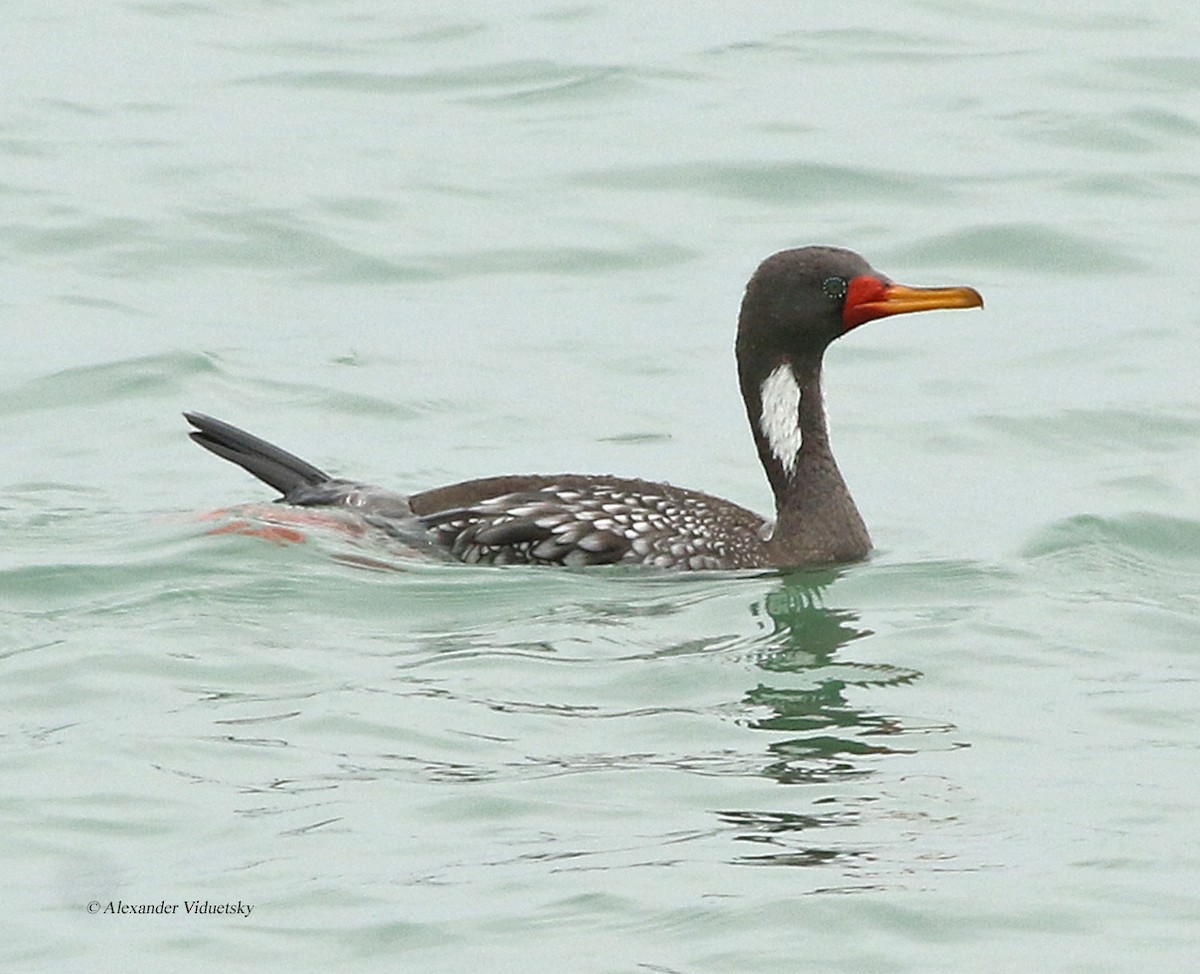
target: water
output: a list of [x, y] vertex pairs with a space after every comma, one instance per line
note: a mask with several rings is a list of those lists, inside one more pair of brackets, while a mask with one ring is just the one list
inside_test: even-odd
[[[666, 971], [1113, 971], [1190, 969], [1200, 946], [1195, 757], [1200, 605], [1200, 400], [1195, 381], [1200, 22], [1189, 4], [1104, 4], [1075, 12], [1029, 3], [914, 3], [798, 11], [794, 6], [443, 4], [438, 9], [347, 3], [19, 3], [7, 10], [0, 129], [5, 356], [0, 361], [0, 573], [5, 969], [260, 969], [286, 955], [294, 969]], [[835, 450], [879, 548], [872, 561], [833, 572], [701, 576], [473, 569], [409, 564], [376, 542], [318, 536], [301, 546], [209, 533], [197, 512], [269, 496], [255, 482], [190, 445], [178, 411], [198, 408], [251, 428], [340, 473], [413, 488], [498, 472], [581, 470], [665, 478], [763, 509], [769, 501], [736, 394], [730, 345], [742, 283], [771, 250], [811, 242], [849, 245], [905, 283], [976, 285], [988, 309], [896, 319], [862, 329], [830, 352], [827, 381]], [[116, 902], [174, 906], [172, 915], [109, 915]], [[188, 913], [194, 901], [251, 906], [250, 916]]]

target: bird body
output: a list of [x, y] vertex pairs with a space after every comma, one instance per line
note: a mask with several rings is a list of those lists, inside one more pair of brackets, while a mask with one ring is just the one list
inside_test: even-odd
[[195, 442], [237, 464], [279, 491], [282, 504], [352, 510], [425, 551], [467, 563], [583, 566], [620, 563], [686, 570], [786, 567], [858, 560], [870, 552], [870, 537], [831, 453], [821, 389], [822, 356], [830, 341], [872, 318], [934, 308], [983, 306], [979, 293], [967, 287], [922, 289], [896, 285], [850, 251], [824, 246], [779, 252], [763, 262], [749, 282], [740, 315], [736, 348], [740, 385], [757, 450], [777, 503], [774, 523], [739, 505], [701, 492], [644, 480], [576, 474], [502, 476], [462, 482], [409, 495], [334, 477], [278, 447], [229, 424], [198, 413], [186, 413]]

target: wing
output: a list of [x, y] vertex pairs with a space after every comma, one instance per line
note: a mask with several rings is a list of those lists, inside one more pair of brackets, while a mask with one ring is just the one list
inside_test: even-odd
[[533, 489], [508, 492], [418, 517], [453, 557], [469, 563], [589, 566], [626, 562], [668, 568], [719, 568], [728, 564], [730, 555], [744, 544], [758, 544], [763, 520], [752, 513], [728, 504], [724, 517], [714, 519], [714, 499], [706, 495], [643, 481], [564, 479], [562, 483], [548, 482]]

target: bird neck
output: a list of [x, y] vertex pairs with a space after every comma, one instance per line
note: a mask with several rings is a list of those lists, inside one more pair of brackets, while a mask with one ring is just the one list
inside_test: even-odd
[[806, 561], [831, 561], [861, 558], [869, 548], [868, 534], [831, 452], [821, 387], [822, 353], [816, 352], [792, 357], [782, 356], [760, 361], [758, 368], [740, 368], [742, 390], [757, 450], [775, 497], [776, 522], [767, 546], [778, 551], [781, 563], [799, 557]]

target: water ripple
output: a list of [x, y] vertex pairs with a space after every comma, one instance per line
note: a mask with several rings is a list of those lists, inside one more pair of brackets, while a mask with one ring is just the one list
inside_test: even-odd
[[581, 185], [655, 192], [678, 192], [748, 199], [763, 202], [790, 202], [846, 195], [863, 200], [893, 201], [898, 197], [914, 200], [946, 199], [946, 186], [933, 187], [926, 178], [886, 170], [808, 162], [747, 162], [740, 165], [690, 162], [673, 165], [624, 168], [613, 167], [576, 176], [571, 181]]
[[1096, 238], [1042, 224], [1016, 223], [970, 227], [949, 232], [900, 249], [899, 259], [916, 262], [933, 262], [945, 265], [964, 265], [998, 267], [1052, 274], [1099, 275], [1136, 272], [1145, 269], [1146, 263]]

